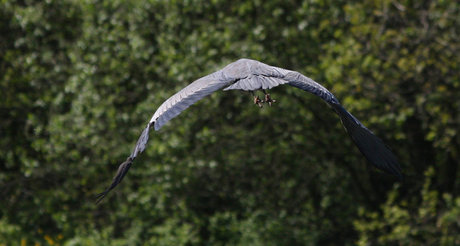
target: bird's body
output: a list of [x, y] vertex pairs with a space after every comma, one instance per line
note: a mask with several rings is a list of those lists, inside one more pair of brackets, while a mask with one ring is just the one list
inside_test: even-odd
[[227, 86], [223, 91], [232, 90], [254, 91], [269, 89], [284, 84], [289, 84], [312, 93], [320, 97], [328, 103], [339, 101], [325, 88], [311, 79], [297, 72], [267, 65], [258, 61], [247, 59], [241, 59], [228, 65], [222, 69], [199, 79], [195, 81], [165, 101], [156, 111], [150, 121], [150, 123], [155, 122], [155, 130], [159, 130], [164, 124], [194, 103], [217, 90]]
[[[341, 105], [334, 95], [321, 85], [309, 78], [297, 72], [267, 65], [258, 61], [247, 59], [241, 59], [228, 65], [222, 69], [199, 79], [195, 81], [169, 98], [159, 107], [142, 133], [131, 155], [120, 167], [109, 189], [98, 195], [99, 199], [97, 203], [112, 189], [119, 183], [126, 173], [137, 155], [144, 150], [149, 136], [150, 129], [153, 128], [158, 131], [161, 127], [197, 101], [226, 86], [224, 91], [231, 90], [255, 91], [260, 90], [264, 91], [283, 84], [287, 84], [311, 93], [323, 99], [339, 116], [345, 128], [362, 154], [368, 159], [371, 164], [382, 170], [393, 174], [402, 180], [401, 169], [396, 158], [389, 149], [382, 141], [363, 125]], [[266, 101], [269, 103], [274, 102], [268, 94], [266, 94]], [[254, 100], [260, 105], [263, 100]]]

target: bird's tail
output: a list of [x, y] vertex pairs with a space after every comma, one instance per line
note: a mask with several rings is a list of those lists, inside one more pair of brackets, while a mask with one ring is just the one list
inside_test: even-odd
[[338, 114], [344, 127], [360, 151], [366, 158], [369, 162], [379, 169], [392, 174], [402, 180], [402, 176], [400, 172], [401, 168], [397, 160], [397, 159], [386, 144], [363, 125], [350, 113], [342, 106], [334, 103], [330, 105], [334, 111]]

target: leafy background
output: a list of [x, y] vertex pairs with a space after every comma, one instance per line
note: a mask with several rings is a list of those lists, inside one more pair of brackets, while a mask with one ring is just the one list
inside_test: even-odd
[[[391, 0], [353, 1], [335, 0], [210, 1], [186, 0], [59, 0], [0, 0], [0, 195], [0, 245], [460, 245], [460, 62], [460, 2], [452, 0], [431, 1]], [[92, 196], [107, 188], [119, 164], [127, 157], [152, 114], [164, 100], [194, 80], [243, 57], [256, 59], [269, 64], [298, 71], [321, 83], [337, 96], [344, 106], [393, 149], [403, 167], [403, 182], [370, 166], [355, 147], [333, 112], [318, 98], [294, 88], [278, 87], [270, 92], [278, 102], [273, 106], [260, 109], [253, 105], [250, 94], [235, 92], [217, 92], [188, 109], [157, 132], [152, 132], [148, 148], [136, 161], [122, 184], [96, 207]]]

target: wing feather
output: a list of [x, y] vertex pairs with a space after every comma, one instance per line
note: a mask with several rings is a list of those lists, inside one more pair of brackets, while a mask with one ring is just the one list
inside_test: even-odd
[[401, 180], [402, 176], [400, 172], [401, 168], [396, 158], [389, 148], [374, 134], [363, 125], [350, 113], [343, 107], [333, 94], [329, 92], [326, 88], [309, 78], [295, 71], [289, 71], [284, 78], [288, 83], [290, 85], [311, 93], [321, 98], [337, 113], [340, 118], [342, 123], [357, 147], [370, 163], [379, 169], [393, 174]]
[[383, 143], [383, 141], [375, 135], [362, 124], [342, 106], [338, 104], [334, 104], [332, 108], [339, 116], [345, 128], [360, 151], [373, 165], [379, 169], [393, 174], [400, 179], [402, 179], [401, 171], [401, 167], [398, 162], [397, 159], [387, 145]]
[[184, 110], [201, 99], [209, 95], [213, 92], [223, 87], [233, 81], [232, 79], [227, 79], [222, 76], [222, 70], [221, 70], [214, 73], [199, 79], [195, 81], [165, 101], [158, 109], [154, 114], [150, 122], [155, 122], [154, 126], [157, 131], [165, 124], [170, 120], [180, 114]]

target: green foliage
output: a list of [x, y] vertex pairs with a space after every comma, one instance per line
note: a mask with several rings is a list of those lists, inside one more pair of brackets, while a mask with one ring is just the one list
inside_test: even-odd
[[[458, 58], [460, 54], [460, 4], [451, 0], [421, 2], [380, 0], [356, 2], [319, 0], [307, 1], [191, 1], [187, 0], [163, 1], [118, 0], [114, 1], [35, 1], [0, 1], [0, 195], [0, 245], [355, 245], [460, 245], [459, 155], [460, 151], [460, 78]], [[151, 116], [163, 101], [194, 80], [243, 57], [302, 72], [330, 89], [351, 112], [391, 147], [401, 162], [405, 179], [401, 182], [369, 166], [348, 137], [337, 118], [320, 99], [294, 88], [278, 87], [270, 92], [277, 102], [273, 107], [255, 108], [249, 94], [234, 92], [216, 92], [188, 109], [157, 132], [151, 132], [147, 149], [137, 159], [122, 183], [98, 206], [93, 205], [92, 196], [107, 188], [118, 166], [128, 155]]]
[[420, 191], [421, 201], [411, 198], [404, 199], [397, 201], [396, 199], [399, 195], [397, 189], [390, 192], [387, 202], [381, 206], [382, 214], [375, 212], [369, 212], [364, 209], [360, 211], [360, 219], [356, 220], [354, 224], [356, 229], [360, 232], [360, 239], [357, 244], [360, 245], [422, 245], [456, 245], [460, 244], [460, 234], [457, 233], [460, 229], [460, 197], [455, 198], [449, 193], [439, 194], [439, 191], [431, 188], [434, 172], [434, 168], [430, 168], [425, 172], [426, 178], [422, 190]]

